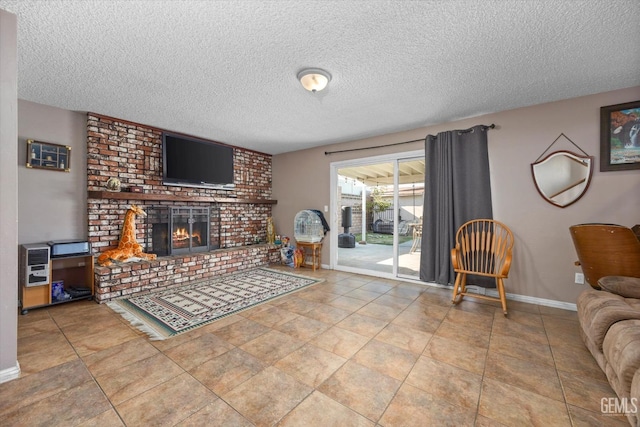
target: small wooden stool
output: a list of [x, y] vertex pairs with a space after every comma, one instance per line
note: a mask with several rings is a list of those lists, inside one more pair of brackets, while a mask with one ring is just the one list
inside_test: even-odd
[[311, 243], [307, 242], [297, 242], [297, 247], [303, 250], [305, 254], [305, 259], [302, 265], [304, 267], [311, 267], [314, 271], [321, 268], [321, 258], [322, 242]]

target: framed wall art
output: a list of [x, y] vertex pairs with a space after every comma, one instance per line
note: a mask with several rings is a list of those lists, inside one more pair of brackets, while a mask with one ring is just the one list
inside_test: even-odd
[[601, 148], [600, 171], [612, 171], [636, 169], [640, 169], [640, 101], [601, 107]]
[[71, 147], [62, 145], [38, 141], [30, 139], [27, 142], [27, 156], [26, 167], [31, 168], [38, 168], [45, 169], [68, 172], [70, 171], [70, 165]]

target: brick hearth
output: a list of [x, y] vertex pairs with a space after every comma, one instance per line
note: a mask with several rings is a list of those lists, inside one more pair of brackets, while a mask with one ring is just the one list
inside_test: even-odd
[[162, 257], [152, 261], [145, 261], [115, 265], [107, 267], [99, 266], [95, 267], [96, 289], [95, 298], [97, 302], [102, 303], [119, 297], [192, 284], [215, 276], [234, 272], [278, 262], [280, 258], [280, 250], [273, 245], [260, 244], [232, 249], [221, 249], [209, 252], [193, 254], [188, 256], [176, 256]]

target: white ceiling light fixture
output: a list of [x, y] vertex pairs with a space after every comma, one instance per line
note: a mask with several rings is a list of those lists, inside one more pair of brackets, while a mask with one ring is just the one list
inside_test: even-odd
[[327, 85], [331, 79], [331, 75], [326, 71], [321, 69], [315, 68], [309, 68], [303, 70], [298, 73], [298, 78], [305, 89], [311, 92], [317, 92], [323, 90]]

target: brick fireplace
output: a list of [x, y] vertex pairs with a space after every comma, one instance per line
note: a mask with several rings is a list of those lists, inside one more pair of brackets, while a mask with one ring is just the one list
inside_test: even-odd
[[[278, 261], [279, 254], [277, 248], [255, 241], [266, 241], [266, 224], [275, 201], [271, 199], [271, 155], [234, 147], [234, 174], [235, 188], [231, 190], [166, 186], [162, 185], [162, 130], [114, 118], [89, 113], [87, 117], [87, 162], [89, 239], [96, 255], [105, 250], [117, 246], [124, 216], [129, 205], [137, 204], [147, 212], [147, 218], [137, 218], [137, 240], [148, 252], [157, 253], [158, 259], [154, 261], [143, 261], [108, 267], [96, 266], [96, 301], [103, 302], [125, 295], [189, 283], [217, 275]], [[142, 193], [106, 191], [106, 181], [113, 177], [120, 179], [123, 191], [132, 186], [142, 187]], [[162, 226], [163, 216], [176, 215], [172, 224], [168, 218]], [[185, 213], [196, 214], [195, 220], [184, 217]], [[194, 223], [198, 237], [192, 236]], [[165, 245], [164, 242], [173, 237], [175, 231], [175, 239]], [[190, 228], [189, 237], [184, 235], [186, 228]], [[207, 212], [208, 218], [203, 219], [203, 212]]]

